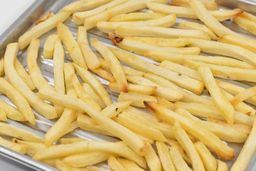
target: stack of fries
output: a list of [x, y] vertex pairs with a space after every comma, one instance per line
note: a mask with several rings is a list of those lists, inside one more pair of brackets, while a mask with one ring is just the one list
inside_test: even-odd
[[[252, 37], [235, 32], [226, 27], [222, 22], [230, 20], [249, 33], [256, 35], [256, 17], [239, 9], [219, 9], [214, 0], [173, 0], [171, 4], [166, 0], [80, 0], [67, 5], [55, 14], [49, 14], [41, 19], [16, 42], [8, 45], [4, 57], [0, 62], [0, 92], [8, 98], [13, 104], [0, 100], [0, 145], [46, 163], [64, 171], [93, 170], [101, 170], [98, 164], [106, 161], [111, 171], [139, 171], [143, 170], [160, 171], [228, 171], [227, 161], [236, 159], [230, 167], [230, 171], [245, 171], [256, 149], [256, 123], [255, 117], [256, 92], [256, 40]], [[34, 125], [38, 122], [34, 111], [48, 119], [57, 119], [55, 123], [45, 134], [43, 138], [9, 124], [5, 121], [9, 119]], [[49, 35], [43, 46], [43, 58], [53, 61], [54, 85], [50, 85], [43, 75], [37, 62], [39, 57], [40, 37], [54, 28], [56, 33]], [[100, 141], [64, 136], [78, 128], [94, 133], [115, 137], [115, 142]], [[109, 45], [95, 38], [87, 40], [87, 30], [97, 29], [104, 33], [114, 44]], [[70, 16], [77, 25], [77, 36], [75, 37], [65, 22]], [[27, 50], [27, 71], [18, 60], [19, 52]], [[244, 144], [240, 153], [236, 153], [229, 143]], [[100, 77], [109, 83], [105, 85], [98, 79]], [[176, 20], [182, 17], [189, 20]]]

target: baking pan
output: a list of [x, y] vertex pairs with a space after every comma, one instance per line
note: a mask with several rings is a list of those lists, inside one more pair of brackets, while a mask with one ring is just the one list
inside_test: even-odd
[[[48, 11], [56, 12], [64, 6], [74, 0], [36, 0], [29, 9], [25, 11], [10, 27], [10, 28], [1, 35], [0, 36], [0, 55], [3, 55], [6, 45], [11, 42], [17, 41], [18, 37], [33, 25], [36, 20], [45, 13], [50, 12]], [[54, 171], [56, 169], [38, 161], [36, 161], [29, 157], [12, 151], [0, 146], [0, 155], [31, 168], [35, 170], [50, 171]], [[34, 133], [38, 135], [43, 136], [46, 131], [54, 124], [54, 121], [51, 121], [45, 118], [41, 115], [36, 113], [37, 118], [36, 122], [36, 126], [24, 125], [20, 123], [14, 121], [8, 120], [8, 123], [19, 128], [25, 129]], [[256, 12], [256, 2], [244, 0], [234, 1], [236, 0], [217, 0], [218, 3], [226, 7], [234, 8], [238, 7], [250, 12]], [[96, 134], [81, 130], [78, 129], [70, 134], [70, 136], [75, 136], [88, 139], [99, 141], [115, 141], [116, 139], [109, 137]], [[50, 84], [53, 84], [53, 65], [52, 60], [44, 59], [41, 55], [40, 62], [40, 67], [43, 74]], [[106, 35], [96, 30], [91, 30], [88, 35], [89, 38], [95, 37], [108, 44], [111, 44], [111, 41], [106, 38]], [[73, 34], [76, 35], [76, 25], [69, 20], [64, 24], [68, 25]], [[256, 157], [254, 157], [250, 163], [247, 169], [249, 171], [255, 171], [256, 167], [255, 163], [256, 161]], [[24, 52], [19, 55], [19, 59], [26, 69], [26, 52]], [[55, 31], [54, 30], [47, 33], [40, 38], [41, 42], [41, 47], [40, 51], [42, 52], [42, 46], [47, 36]], [[230, 145], [239, 153], [242, 145], [232, 144]], [[109, 170], [106, 164], [99, 165], [105, 170]], [[5, 100], [9, 103], [12, 103], [8, 99], [1, 95], [0, 98]], [[108, 81], [99, 78], [102, 83], [106, 85]], [[233, 162], [231, 161], [227, 164], [231, 165]], [[112, 94], [113, 99], [117, 98]], [[230, 23], [226, 23], [224, 24], [230, 25]], [[232, 29], [236, 29], [234, 26]], [[70, 60], [67, 57], [66, 60]]]

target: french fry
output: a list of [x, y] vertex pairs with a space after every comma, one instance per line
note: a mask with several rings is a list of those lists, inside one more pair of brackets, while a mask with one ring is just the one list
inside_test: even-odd
[[194, 145], [201, 158], [201, 159], [203, 162], [206, 170], [211, 171], [216, 171], [217, 169], [217, 160], [215, 158], [208, 149], [202, 142], [198, 141], [199, 142], [194, 143]]
[[131, 40], [152, 45], [163, 47], [183, 47], [189, 45], [190, 43], [188, 39], [180, 38], [174, 39], [151, 37], [125, 37], [126, 40]]
[[96, 77], [88, 71], [77, 65], [74, 65], [76, 71], [83, 81], [89, 84], [101, 98], [105, 104], [107, 106], [111, 104], [112, 104], [111, 98], [110, 97], [106, 90], [104, 88]]
[[33, 92], [30, 89], [23, 81], [19, 76], [16, 71], [14, 67], [14, 63], [18, 50], [18, 45], [17, 43], [13, 43], [8, 45], [5, 55], [4, 65], [5, 67], [5, 73], [10, 83], [24, 96], [32, 107], [41, 114], [43, 114], [46, 118], [51, 119], [58, 117], [54, 107], [50, 105], [45, 103]]
[[26, 147], [26, 153], [31, 156], [32, 156], [39, 151], [42, 150], [46, 149], [46, 147], [43, 143], [35, 142], [26, 141], [15, 139], [14, 142], [18, 144], [22, 145]]
[[207, 27], [205, 25], [194, 22], [183, 22], [178, 24], [177, 28], [184, 29], [190, 29], [201, 30], [208, 34], [209, 36], [212, 40], [216, 40], [218, 39], [216, 35]]
[[137, 76], [143, 76], [143, 72], [140, 71], [130, 67], [126, 66], [122, 66], [124, 71], [126, 75]]
[[144, 55], [144, 53], [150, 50], [163, 51], [165, 51], [169, 53], [185, 54], [196, 55], [200, 53], [200, 49], [196, 47], [174, 48], [176, 47], [161, 47], [153, 45], [152, 45], [134, 40], [124, 38], [120, 41], [116, 41], [116, 42], [114, 41], [118, 39], [116, 38], [114, 38], [113, 42], [121, 48], [138, 54], [143, 55]]
[[156, 97], [157, 99], [158, 104], [162, 105], [169, 109], [173, 110], [174, 108], [174, 104], [171, 102], [162, 97]]
[[73, 98], [69, 96], [60, 94], [50, 89], [45, 88], [41, 88], [39, 92], [41, 97], [48, 100], [57, 102], [59, 104], [72, 109], [85, 112], [101, 125], [104, 129], [105, 130], [109, 131], [114, 134], [121, 139], [122, 139], [134, 150], [139, 154], [141, 155], [145, 155], [147, 151], [147, 148], [148, 144], [144, 142], [136, 136], [136, 135], [126, 128], [116, 123], [109, 118], [103, 115], [99, 112], [94, 109], [87, 104], [82, 101], [78, 99]]
[[[188, 7], [172, 6], [158, 3], [152, 2], [148, 2], [147, 5], [148, 8], [156, 12], [167, 14], [174, 14], [178, 17], [185, 18], [197, 19], [197, 17], [193, 10], [192, 9]], [[222, 10], [210, 11], [210, 12], [216, 19], [220, 21], [224, 21], [230, 19], [231, 19], [236, 15], [240, 14], [243, 11], [240, 9], [235, 9], [233, 10]]]
[[90, 85], [86, 83], [82, 83], [82, 85], [87, 95], [88, 94], [92, 99], [93, 97], [94, 101], [98, 103], [101, 107], [102, 108], [106, 107], [105, 106], [105, 105], [101, 98], [100, 97], [93, 89]]
[[251, 69], [255, 68], [254, 66], [245, 62], [231, 58], [226, 57], [222, 56], [212, 56], [194, 55], [182, 55], [160, 51], [148, 51], [144, 53], [144, 55], [150, 58], [159, 62], [165, 61], [165, 60], [174, 62], [179, 64], [183, 64], [187, 61], [189, 60], [201, 62], [209, 64], [213, 64], [223, 66], [227, 66], [239, 68]]
[[244, 12], [240, 14], [240, 16], [250, 20], [254, 22], [256, 22], [256, 18], [255, 15], [251, 14], [247, 12], [243, 11]]
[[129, 107], [131, 103], [130, 101], [125, 101], [127, 102], [123, 101], [125, 102], [116, 102], [105, 108], [101, 111], [102, 113], [103, 114], [108, 117], [113, 118], [120, 114], [122, 112]]
[[132, 21], [138, 21], [157, 19], [162, 17], [166, 15], [160, 13], [146, 12], [147, 13], [139, 12], [134, 12], [132, 13], [124, 14], [120, 14], [113, 17], [108, 21], [115, 22]]
[[109, 166], [111, 170], [116, 171], [126, 171], [126, 170], [122, 164], [118, 161], [116, 157], [112, 156], [110, 156], [108, 160], [108, 166]]
[[160, 142], [156, 142], [156, 145], [159, 157], [162, 164], [163, 170], [166, 171], [175, 171], [175, 167], [170, 155], [168, 152], [168, 148], [167, 145], [163, 144], [165, 143]]
[[27, 153], [27, 149], [26, 146], [22, 145], [23, 144], [19, 144], [3, 139], [1, 136], [0, 138], [0, 145], [4, 147], [8, 148], [16, 152], [23, 154]]
[[101, 42], [96, 39], [92, 39], [91, 42], [92, 46], [99, 52], [110, 65], [110, 69], [119, 87], [120, 91], [125, 92], [127, 92], [127, 81], [124, 72], [120, 63], [113, 53]]
[[0, 75], [1, 77], [4, 76], [4, 60], [3, 56], [0, 60]]
[[178, 149], [176, 148], [178, 147], [173, 146], [169, 148], [169, 152], [171, 159], [172, 160], [175, 167], [177, 171], [191, 171], [191, 169], [186, 163], [182, 157], [182, 156]]
[[85, 27], [78, 27], [77, 41], [78, 43], [85, 60], [86, 63], [89, 69], [93, 70], [100, 67], [100, 62], [97, 57], [89, 46], [87, 38], [87, 33]]
[[27, 72], [23, 66], [19, 61], [18, 59], [15, 59], [14, 64], [14, 66], [18, 74], [27, 85], [32, 91], [36, 88], [31, 78], [31, 77]]
[[2, 100], [0, 100], [0, 108], [6, 113], [7, 117], [13, 120], [18, 121], [24, 121], [26, 120], [24, 116], [14, 107], [10, 105]]
[[[144, 95], [153, 95], [155, 93], [156, 89], [156, 87], [152, 86], [148, 86], [136, 84], [130, 84], [130, 82], [127, 86], [128, 88], [128, 92], [136, 93]], [[111, 91], [119, 93], [120, 91], [118, 86], [117, 83], [113, 82], [115, 83], [109, 83], [108, 85]]]
[[146, 95], [135, 93], [130, 92], [128, 93], [124, 93], [122, 91], [118, 97], [118, 102], [127, 101], [131, 101], [131, 105], [136, 107], [145, 108], [144, 102], [147, 101], [153, 102], [157, 102], [157, 99], [153, 96]]
[[145, 137], [149, 138], [153, 140], [156, 140], [161, 142], [166, 141], [166, 139], [162, 132], [152, 127], [151, 128], [146, 126], [139, 122], [130, 118], [125, 115], [120, 114], [116, 119], [117, 122], [122, 125], [126, 127], [134, 132], [139, 134]]
[[222, 36], [219, 40], [219, 41], [224, 43], [231, 44], [235, 45], [240, 46], [249, 50], [255, 53], [256, 53], [256, 49], [255, 47], [256, 41], [254, 39], [250, 39], [245, 37], [244, 36], [242, 40], [240, 37], [240, 40], [237, 36], [233, 35], [226, 35]]
[[[21, 113], [26, 120], [33, 125], [35, 125], [35, 116], [29, 104], [22, 94], [18, 91], [7, 81], [4, 78], [0, 78], [0, 92], [6, 95], [17, 107], [17, 109], [21, 111]], [[5, 112], [4, 109], [3, 111]]]
[[98, 68], [91, 71], [96, 74], [102, 78], [110, 82], [115, 82], [115, 79], [111, 73], [101, 68]]
[[61, 11], [48, 19], [36, 25], [31, 29], [23, 34], [23, 35], [19, 37], [18, 44], [20, 49], [23, 49], [28, 46], [32, 39], [35, 39], [46, 33], [51, 30], [57, 26], [59, 22], [63, 22], [70, 16], [71, 12], [67, 12]]
[[236, 105], [241, 102], [252, 97], [256, 95], [256, 87], [251, 87], [241, 92], [235, 96], [234, 97], [231, 102], [233, 105]]
[[24, 130], [10, 125], [6, 123], [0, 122], [0, 126], [1, 130], [0, 129], [0, 134], [3, 135], [16, 138], [23, 140], [25, 140], [35, 142], [42, 142], [42, 138], [36, 135]]
[[58, 38], [59, 37], [55, 34], [53, 34], [49, 36], [48, 37], [45, 42], [44, 44], [43, 53], [44, 58], [48, 59], [52, 59], [53, 58], [55, 43]]
[[194, 70], [185, 66], [180, 65], [169, 61], [165, 61], [161, 62], [160, 66], [167, 69], [171, 70], [178, 73], [186, 75], [192, 78], [197, 80], [202, 81], [202, 79], [197, 71]]
[[7, 120], [7, 116], [6, 112], [2, 109], [0, 109], [0, 121], [6, 121]]
[[175, 137], [179, 143], [183, 148], [190, 159], [192, 164], [192, 168], [195, 170], [205, 170], [203, 163], [193, 143], [190, 139], [186, 132], [183, 129], [179, 124], [180, 123], [176, 122], [174, 127]]
[[126, 170], [141, 171], [143, 171], [143, 169], [137, 165], [137, 164], [130, 160], [118, 158], [118, 161], [123, 165]]
[[249, 135], [243, 147], [236, 160], [231, 168], [231, 171], [246, 170], [247, 166], [249, 163], [255, 151], [255, 147], [256, 148], [254, 141], [255, 143], [256, 126], [256, 121], [254, 118], [254, 121], [253, 126]]
[[160, 160], [154, 149], [153, 150], [152, 146], [150, 146], [148, 154], [145, 157], [146, 161], [148, 166], [150, 170], [151, 171], [161, 171], [162, 169], [161, 161]]
[[224, 162], [220, 160], [217, 160], [218, 164], [218, 166], [217, 171], [228, 171], [228, 165]]
[[127, 26], [121, 26], [117, 28], [116, 28], [114, 32], [117, 35], [121, 37], [133, 36], [148, 37], [152, 37], [171, 38], [197, 38], [209, 40], [210, 39], [208, 35], [205, 32], [197, 30], [186, 29], [182, 29], [166, 28], [154, 26], [135, 26], [131, 27]]
[[234, 150], [222, 141], [215, 135], [209, 131], [200, 129], [200, 128], [195, 122], [184, 117], [170, 110], [155, 103], [146, 103], [146, 104], [149, 108], [155, 112], [155, 113], [160, 119], [172, 124], [177, 121], [181, 124], [184, 129], [191, 135], [203, 142], [206, 146], [208, 146], [210, 150], [214, 152], [215, 154], [221, 158], [226, 160], [231, 159], [234, 157]]
[[169, 14], [171, 15], [164, 16], [160, 18], [150, 20], [142, 21], [136, 21], [112, 22], [98, 22], [97, 24], [97, 28], [102, 32], [106, 33], [110, 33], [114, 31], [114, 30], [123, 25], [140, 26], [153, 26], [166, 27], [166, 28], [170, 27], [174, 25], [176, 21], [176, 16], [173, 14]]
[[240, 26], [242, 28], [250, 33], [254, 34], [255, 36], [256, 34], [256, 22], [250, 20], [244, 17], [239, 15], [239, 16], [234, 17], [233, 22]]
[[[61, 170], [62, 171], [81, 171], [81, 168], [74, 168], [68, 165], [62, 161], [60, 160], [56, 160], [56, 164], [55, 164], [57, 169]], [[85, 169], [84, 169], [83, 171], [89, 171]]]
[[[219, 109], [218, 109], [213, 105], [208, 105], [200, 103], [190, 103], [176, 102], [175, 105], [176, 108], [182, 108], [187, 110], [194, 115], [199, 117], [206, 118], [210, 119], [211, 118], [219, 120], [225, 120], [223, 117], [223, 115], [221, 115]], [[235, 123], [238, 123], [248, 125], [252, 125], [253, 119], [244, 113], [236, 112], [234, 114], [234, 119]]]
[[108, 153], [98, 152], [86, 152], [88, 153], [76, 154], [72, 155], [64, 158], [63, 161], [72, 167], [79, 168], [88, 166], [100, 163], [107, 160], [109, 156], [109, 154]]
[[79, 154], [87, 152], [94, 151], [110, 153], [122, 156], [134, 161], [143, 167], [146, 167], [146, 164], [143, 158], [139, 156], [135, 153], [122, 142], [114, 142], [116, 143], [110, 142], [106, 142], [86, 141], [82, 141], [84, 142], [79, 142], [70, 144], [62, 145], [58, 145], [49, 147], [46, 149], [35, 154], [34, 159], [41, 160], [51, 159], [69, 156], [73, 154]]
[[[200, 0], [204, 5], [207, 9], [212, 10], [216, 10], [217, 8], [217, 2], [216, 4], [215, 0]], [[170, 3], [173, 5], [180, 6], [188, 6], [188, 2], [190, 1], [186, 0], [174, 0]]]
[[67, 50], [70, 56], [74, 62], [78, 65], [82, 67], [87, 68], [87, 66], [85, 60], [85, 59], [77, 42], [73, 36], [71, 32], [68, 27], [61, 23], [60, 22], [57, 26], [57, 30], [59, 38], [60, 38]]
[[86, 140], [81, 138], [75, 137], [71, 138], [62, 138], [58, 141], [62, 144], [70, 144], [78, 142], [84, 141]]
[[207, 89], [211, 95], [214, 102], [218, 109], [222, 112], [223, 116], [228, 123], [232, 124], [234, 121], [234, 109], [232, 105], [219, 87], [216, 82], [214, 78], [210, 69], [206, 67], [200, 67], [198, 70], [204, 82]]
[[74, 22], [78, 25], [80, 25], [84, 23], [84, 20], [88, 18], [89, 17], [96, 15], [105, 11], [118, 5], [123, 3], [127, 1], [128, 0], [113, 0], [115, 1], [111, 1], [98, 7], [93, 9], [80, 12], [77, 12], [73, 14], [72, 18]]
[[[111, 48], [112, 51], [116, 56], [119, 60], [135, 68], [146, 72], [153, 73], [159, 76], [163, 77], [168, 80], [172, 81], [176, 84], [189, 90], [197, 94], [200, 94], [203, 89], [203, 84], [200, 82], [196, 80], [191, 79], [188, 77], [181, 75], [183, 76], [179, 76], [179, 74], [163, 68], [160, 68], [160, 67], [145, 61], [146, 60], [141, 59], [137, 56], [123, 50], [114, 48]], [[188, 85], [187, 82], [188, 82], [192, 83]]]

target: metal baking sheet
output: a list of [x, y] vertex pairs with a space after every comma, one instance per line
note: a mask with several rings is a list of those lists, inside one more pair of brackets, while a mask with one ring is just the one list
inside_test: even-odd
[[[47, 1], [43, 0], [37, 0], [33, 6], [33, 8], [31, 8], [27, 11], [11, 26], [12, 30], [7, 31], [2, 35], [0, 37], [0, 53], [4, 52], [5, 45], [10, 42], [17, 40], [20, 34], [27, 30], [33, 21], [44, 13], [49, 11], [56, 12], [64, 6], [75, 0], [51, 0]], [[0, 147], [0, 155], [8, 158], [12, 160], [23, 164], [33, 169], [37, 170], [52, 171], [56, 169], [38, 161], [36, 161], [27, 156], [16, 153], [11, 150], [7, 149], [3, 147]], [[46, 131], [54, 124], [54, 121], [49, 120], [45, 118], [41, 115], [36, 113], [37, 119], [37, 124], [32, 128], [28, 125], [24, 125], [20, 123], [14, 121], [8, 120], [8, 124], [9, 123], [15, 126], [35, 133], [38, 135], [43, 136]], [[48, 60], [40, 56], [39, 63], [41, 70], [43, 74], [50, 84], [53, 84], [53, 65], [52, 60]], [[78, 129], [69, 135], [72, 136], [77, 136], [83, 138], [99, 141], [115, 141], [116, 139], [109, 137], [96, 134], [81, 130]], [[106, 35], [96, 30], [91, 30], [88, 35], [89, 39], [95, 37], [99, 39], [107, 44], [112, 44], [106, 37]], [[70, 19], [64, 23], [68, 25], [73, 34], [76, 35], [77, 27]], [[248, 167], [247, 171], [252, 171], [256, 170], [256, 156], [255, 156]], [[26, 69], [26, 52], [24, 52], [19, 54], [19, 59]], [[44, 35], [40, 38], [41, 42], [40, 54], [41, 54], [43, 45], [46, 37], [50, 34], [55, 32], [57, 30], [53, 30]], [[239, 32], [243, 33], [243, 31], [236, 27], [230, 22], [227, 22], [224, 24]], [[237, 155], [241, 149], [241, 145], [235, 144], [230, 144], [236, 151]], [[101, 167], [105, 170], [109, 170], [106, 165], [102, 164]], [[1, 98], [5, 100], [11, 104], [11, 102], [5, 97], [1, 96]], [[103, 84], [107, 84], [107, 81], [100, 78], [100, 79]], [[70, 59], [66, 52], [66, 60], [69, 61]], [[233, 161], [227, 162], [230, 166], [233, 162]], [[31, 18], [32, 15], [35, 18]], [[114, 94], [112, 98], [115, 98]]]

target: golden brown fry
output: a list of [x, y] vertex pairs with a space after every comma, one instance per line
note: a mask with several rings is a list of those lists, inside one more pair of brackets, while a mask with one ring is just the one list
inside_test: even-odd
[[110, 65], [110, 69], [119, 87], [120, 91], [125, 92], [127, 92], [127, 82], [126, 77], [123, 70], [121, 65], [120, 63], [113, 53], [101, 42], [96, 39], [92, 39], [91, 42], [92, 46], [100, 53], [109, 64]]
[[175, 171], [175, 169], [174, 164], [169, 153], [168, 152], [169, 149], [168, 149], [167, 145], [163, 144], [165, 143], [160, 142], [156, 142], [156, 145], [159, 157], [161, 161], [163, 168], [164, 171]]
[[182, 157], [182, 155], [179, 150], [178, 150], [176, 146], [173, 146], [169, 148], [169, 153], [175, 167], [177, 171], [192, 171], [191, 169], [186, 163]]
[[55, 34], [53, 34], [49, 36], [48, 37], [45, 42], [44, 44], [43, 53], [44, 58], [48, 59], [52, 59], [53, 58], [55, 43], [58, 38], [59, 37]]
[[82, 101], [78, 99], [73, 98], [69, 96], [60, 94], [50, 89], [45, 88], [41, 88], [39, 92], [41, 97], [50, 101], [58, 102], [56, 103], [72, 109], [85, 112], [94, 119], [106, 130], [114, 134], [118, 137], [126, 142], [132, 149], [136, 151], [137, 154], [144, 155], [146, 154], [148, 144], [143, 141], [137, 137], [134, 133], [130, 131], [126, 128], [118, 124], [109, 118], [103, 115], [99, 112], [94, 109], [90, 106]]
[[59, 23], [57, 27], [57, 29], [58, 35], [61, 40], [66, 48], [70, 56], [74, 62], [78, 65], [82, 67], [87, 68], [85, 60], [80, 48], [77, 42], [73, 36], [71, 32], [67, 26], [61, 23]]
[[219, 156], [221, 158], [227, 160], [232, 159], [234, 156], [234, 150], [225, 143], [219, 139], [216, 135], [207, 130], [203, 130], [192, 120], [190, 120], [166, 108], [155, 103], [146, 103], [149, 108], [154, 111], [157, 116], [162, 120], [163, 120], [172, 124], [174, 124], [174, 122], [179, 121], [179, 122], [182, 126], [188, 133], [201, 141], [206, 145], [210, 148], [209, 149]]
[[56, 27], [59, 22], [63, 22], [70, 16], [71, 12], [69, 12], [61, 11], [48, 19], [36, 25], [28, 31], [23, 34], [23, 35], [19, 37], [18, 44], [19, 42], [19, 48], [22, 49], [23, 49], [28, 46], [31, 40], [34, 39], [35, 39], [46, 33]]
[[133, 21], [150, 20], [160, 18], [166, 15], [160, 13], [146, 12], [135, 12], [131, 13], [125, 14], [120, 14], [113, 17], [108, 21], [115, 22], [132, 21]]
[[57, 117], [57, 112], [56, 114], [55, 108], [48, 104], [47, 104], [40, 99], [35, 93], [30, 90], [30, 89], [23, 81], [19, 76], [16, 71], [14, 67], [14, 63], [18, 50], [18, 45], [17, 43], [13, 43], [8, 45], [5, 55], [4, 65], [6, 66], [5, 69], [5, 73], [7, 77], [10, 82], [28, 101], [31, 106], [37, 111], [44, 116], [49, 119], [52, 119]]
[[93, 70], [100, 67], [100, 62], [99, 60], [90, 47], [88, 43], [87, 37], [87, 33], [85, 27], [78, 27], [77, 41], [84, 57], [86, 63], [89, 69]]
[[108, 166], [109, 166], [111, 170], [116, 171], [126, 171], [126, 170], [122, 164], [118, 161], [116, 157], [112, 156], [110, 156], [108, 160]]
[[121, 26], [114, 30], [114, 32], [115, 34], [121, 37], [133, 36], [150, 37], [172, 38], [197, 38], [209, 40], [210, 39], [208, 35], [204, 32], [199, 30], [183, 29], [167, 28], [152, 26], [135, 26], [131, 27], [127, 26]]

